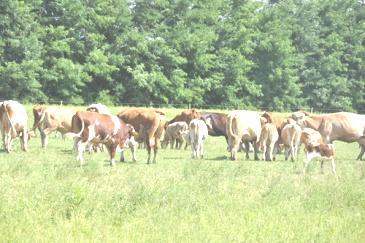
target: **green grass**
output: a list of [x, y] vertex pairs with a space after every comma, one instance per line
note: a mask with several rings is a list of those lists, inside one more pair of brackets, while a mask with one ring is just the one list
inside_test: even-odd
[[[303, 161], [303, 151], [297, 163], [286, 162], [280, 154], [276, 162], [253, 161], [244, 159], [244, 154], [240, 153], [238, 161], [230, 162], [224, 138], [209, 137], [205, 144], [205, 160], [192, 160], [190, 150], [160, 150], [157, 163], [150, 165], [145, 164], [147, 157], [146, 151], [138, 150], [138, 162], [132, 164], [130, 151], [126, 155], [127, 163], [119, 163], [113, 168], [109, 167], [108, 154], [104, 153], [85, 155], [85, 165], [80, 167], [71, 151], [73, 142], [51, 135], [48, 149], [40, 149], [40, 137], [31, 140], [28, 154], [20, 151], [19, 140], [15, 141], [13, 154], [0, 153], [0, 242], [138, 242], [233, 242], [365, 242], [365, 164], [355, 160], [359, 151], [358, 144], [335, 143], [337, 153], [336, 162], [339, 179], [335, 179], [331, 172], [330, 163], [325, 163], [324, 174], [321, 175], [319, 161], [311, 164], [307, 175], [302, 175]], [[165, 110], [170, 119], [178, 110]], [[113, 112], [120, 111], [116, 107]]]

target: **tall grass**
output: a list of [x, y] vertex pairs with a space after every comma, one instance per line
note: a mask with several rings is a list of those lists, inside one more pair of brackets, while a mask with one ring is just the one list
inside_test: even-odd
[[[365, 174], [364, 163], [355, 160], [359, 149], [356, 144], [335, 143], [337, 153], [336, 162], [339, 179], [333, 178], [329, 163], [325, 163], [324, 174], [321, 175], [319, 162], [312, 162], [307, 175], [302, 175], [303, 162], [303, 151], [298, 162], [294, 163], [285, 161], [281, 154], [275, 162], [245, 160], [243, 154], [239, 154], [239, 161], [229, 161], [225, 139], [209, 137], [205, 145], [205, 156], [203, 160], [192, 160], [190, 150], [160, 150], [157, 164], [146, 165], [146, 151], [138, 150], [138, 162], [131, 163], [131, 155], [127, 152], [126, 158], [129, 162], [119, 163], [113, 168], [109, 166], [107, 153], [86, 154], [84, 166], [80, 167], [71, 150], [73, 142], [51, 135], [48, 149], [40, 149], [40, 138], [30, 140], [29, 153], [21, 152], [18, 140], [11, 155], [0, 152], [0, 242], [78, 242], [82, 241], [129, 242], [197, 242], [208, 241], [219, 242], [236, 241], [259, 242], [365, 242]], [[165, 110], [171, 118], [176, 110]]]

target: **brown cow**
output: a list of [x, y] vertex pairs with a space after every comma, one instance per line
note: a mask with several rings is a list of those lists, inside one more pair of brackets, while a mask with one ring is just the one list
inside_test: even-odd
[[283, 128], [281, 132], [281, 140], [284, 146], [285, 150], [285, 160], [289, 159], [289, 154], [291, 157], [291, 161], [293, 162], [297, 159], [298, 151], [299, 151], [302, 131], [299, 125], [295, 124], [287, 123]]
[[115, 166], [115, 155], [118, 149], [123, 149], [128, 139], [135, 135], [135, 129], [130, 125], [125, 123], [116, 116], [96, 113], [97, 112], [79, 111], [72, 117], [72, 125], [71, 132], [65, 134], [65, 137], [75, 138], [75, 147], [78, 154], [76, 159], [82, 163], [83, 161], [83, 153], [87, 144], [92, 143], [103, 143], [107, 148], [111, 160], [110, 165]]
[[190, 109], [192, 110], [186, 110], [181, 112], [181, 113], [171, 120], [165, 125], [171, 124], [175, 122], [185, 121], [188, 125], [193, 119], [200, 119], [201, 116], [199, 112], [195, 109]]
[[48, 143], [48, 134], [53, 133], [51, 132], [57, 131], [63, 134], [71, 131], [71, 122], [72, 118], [75, 113], [76, 112], [72, 110], [59, 107], [48, 107], [45, 105], [38, 104], [33, 106], [34, 124], [32, 130], [33, 132], [37, 127], [40, 132], [42, 147], [45, 148]]
[[365, 115], [361, 115], [353, 113], [345, 112], [340, 112], [336, 113], [332, 113], [320, 115], [314, 115], [306, 116], [300, 120], [297, 121], [298, 124], [303, 127], [308, 127], [318, 131], [322, 136], [324, 143], [331, 143], [336, 140], [347, 142], [358, 142], [361, 147], [361, 150], [357, 158], [358, 159], [362, 159], [363, 155], [365, 152]]
[[228, 141], [227, 130], [226, 132], [227, 120], [227, 115], [223, 113], [211, 112], [200, 112], [201, 118], [206, 121], [208, 120], [206, 119], [210, 119], [211, 129], [208, 125], [208, 132], [210, 136], [223, 136], [227, 139], [225, 140]]
[[30, 134], [29, 134], [27, 126], [28, 117], [25, 109], [23, 105], [16, 101], [8, 100], [0, 103], [0, 128], [2, 135], [3, 140], [4, 148], [8, 154], [11, 150], [12, 144], [13, 139], [18, 136], [20, 137], [21, 147], [23, 151], [27, 151], [27, 145]]
[[[162, 135], [166, 123], [166, 119], [163, 112], [154, 109], [142, 108], [129, 108], [119, 113], [117, 116], [125, 122], [130, 124], [139, 132], [138, 137], [140, 138], [144, 138], [146, 143], [146, 147], [148, 152], [148, 156], [147, 163], [148, 165], [150, 163], [151, 151], [153, 148], [154, 152], [153, 163], [156, 163], [156, 157], [160, 143], [160, 139]], [[141, 141], [138, 138], [135, 139], [139, 142]]]

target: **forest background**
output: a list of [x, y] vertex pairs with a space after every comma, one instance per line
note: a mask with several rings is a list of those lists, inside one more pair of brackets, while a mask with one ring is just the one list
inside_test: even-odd
[[172, 106], [180, 104], [191, 104], [196, 107], [213, 106], [219, 108], [252, 108], [279, 111], [310, 107], [320, 111], [335, 111], [339, 110], [365, 112], [365, 0], [282, 0], [270, 1], [236, 0], [28, 0], [0, 0], [0, 100], [15, 99], [27, 103], [43, 102], [50, 103], [85, 104], [97, 101], [115, 105], [128, 103]]

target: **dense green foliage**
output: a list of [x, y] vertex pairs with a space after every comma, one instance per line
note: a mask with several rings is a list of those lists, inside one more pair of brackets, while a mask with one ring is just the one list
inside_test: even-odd
[[230, 107], [253, 107], [274, 110], [288, 110], [303, 107], [314, 107], [320, 110], [364, 110], [365, 100], [365, 1], [347, 0], [285, 0], [267, 1], [245, 0], [29, 0], [1, 0], [0, 6], [0, 99], [16, 99], [26, 102], [60, 102], [82, 104], [97, 101], [117, 104], [124, 103], [167, 104], [191, 103], [196, 106], [215, 105]]

